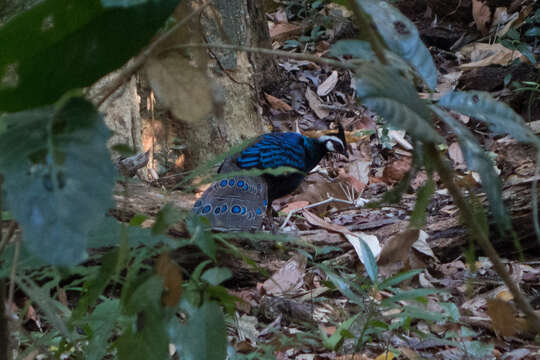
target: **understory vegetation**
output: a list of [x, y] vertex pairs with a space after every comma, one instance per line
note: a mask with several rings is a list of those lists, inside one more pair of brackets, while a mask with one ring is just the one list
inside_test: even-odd
[[[409, 145], [401, 154], [406, 164], [394, 180], [374, 197], [366, 189], [380, 185], [367, 170], [327, 164], [317, 179], [329, 177], [342, 181], [341, 194], [328, 184], [307, 192], [321, 198], [286, 199], [277, 210], [275, 230], [252, 233], [212, 233], [207, 220], [168, 202], [154, 214], [124, 212], [130, 205], [130, 184], [140, 182], [119, 173], [106, 144], [111, 134], [96, 103], [89, 100], [87, 87], [129, 62], [161, 55], [159, 44], [172, 29], [182, 29], [187, 21], [170, 18], [179, 0], [129, 1], [99, 0], [71, 2], [44, 0], [9, 17], [0, 12], [0, 154], [0, 304], [0, 359], [327, 359], [416, 359], [446, 351], [442, 358], [501, 358], [502, 349], [514, 350], [514, 345], [502, 345], [500, 339], [517, 338], [522, 347], [537, 346], [527, 354], [538, 354], [540, 318], [529, 298], [536, 295], [515, 273], [530, 271], [531, 288], [539, 284], [540, 267], [502, 260], [492, 242], [498, 238], [510, 245], [516, 261], [527, 260], [505, 195], [493, 145], [500, 139], [525, 147], [538, 165], [540, 140], [531, 127], [540, 89], [539, 82], [505, 77], [505, 91], [527, 94], [527, 123], [517, 111], [487, 91], [442, 89], [442, 75], [414, 23], [389, 2], [374, 0], [273, 2], [268, 19], [291, 32], [285, 37], [274, 37], [274, 49], [257, 49], [222, 43], [178, 43], [175, 48], [247, 51], [270, 55], [307, 89], [299, 109], [287, 93], [264, 94], [266, 115], [290, 112], [303, 115], [298, 128], [323, 133], [329, 113], [345, 124], [353, 152], [348, 164], [361, 164], [360, 155], [373, 141], [381, 153], [393, 154], [396, 143]], [[433, 206], [440, 211], [444, 210], [459, 220], [452, 231], [468, 235], [458, 250], [460, 268], [440, 281], [426, 263], [439, 263], [427, 241]], [[498, 40], [504, 48], [520, 52], [529, 64], [537, 61], [540, 11], [534, 3], [529, 14]], [[237, 148], [183, 175], [173, 186], [153, 189], [158, 194], [191, 194], [197, 186], [220, 179], [212, 168]], [[471, 321], [477, 308], [460, 306], [474, 295], [481, 271], [490, 272], [494, 283], [504, 288], [504, 295], [482, 304], [489, 316]], [[391, 221], [406, 223], [388, 242], [352, 225], [352, 218], [369, 218], [395, 208]], [[537, 187], [538, 168], [525, 181], [534, 246], [540, 248]], [[357, 37], [333, 38], [340, 22], [352, 28]], [[117, 145], [112, 149], [126, 158], [141, 150]], [[465, 276], [458, 296], [452, 287], [456, 272]], [[414, 243], [423, 260], [414, 263], [408, 256]], [[309, 204], [330, 199], [322, 210], [309, 209]], [[204, 2], [186, 20], [213, 6]], [[362, 128], [354, 118], [369, 119], [370, 127]], [[243, 289], [241, 270], [252, 276]], [[102, 94], [105, 98], [117, 90], [113, 87]]]

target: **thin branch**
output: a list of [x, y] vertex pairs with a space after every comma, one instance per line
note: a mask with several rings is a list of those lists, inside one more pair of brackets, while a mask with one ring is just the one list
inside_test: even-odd
[[0, 243], [0, 255], [2, 254], [6, 246], [9, 242], [15, 231], [16, 226], [16, 222], [12, 220], [7, 230], [6, 236], [4, 237]]
[[532, 183], [531, 193], [532, 203], [533, 224], [539, 246], [540, 246], [540, 225], [538, 217], [538, 196], [537, 187], [538, 179], [540, 176], [540, 149], [537, 149], [537, 155], [536, 164], [534, 178], [535, 178]]
[[493, 264], [494, 269], [504, 282], [513, 296], [514, 300], [518, 307], [525, 315], [532, 329], [540, 335], [540, 319], [528, 301], [509, 274], [490, 241], [488, 235], [484, 230], [481, 224], [475, 220], [475, 216], [466, 202], [461, 192], [455, 183], [452, 171], [442, 158], [434, 144], [426, 144], [426, 153], [433, 163], [441, 179], [448, 189], [461, 213], [462, 217], [466, 223], [470, 230], [472, 235]]
[[266, 48], [260, 48], [237, 45], [214, 43], [193, 43], [189, 44], [182, 44], [173, 46], [163, 50], [165, 52], [189, 48], [215, 48], [256, 53], [264, 54], [272, 56], [283, 57], [298, 60], [305, 60], [324, 65], [328, 65], [343, 69], [354, 70], [358, 68], [357, 64], [330, 59], [302, 53], [296, 53], [279, 50], [275, 50]]
[[200, 14], [206, 7], [210, 5], [210, 2], [206, 2], [187, 16], [182, 19], [152, 42], [151, 44], [136, 57], [134, 58], [133, 62], [127, 64], [126, 66], [119, 75], [108, 87], [104, 89], [103, 94], [101, 99], [97, 101], [96, 106], [99, 108], [105, 101], [107, 99], [135, 73], [139, 70], [142, 65], [153, 55], [154, 55], [159, 46], [163, 44], [169, 37], [186, 24], [194, 17]]
[[[0, 358], [8, 359], [9, 353], [9, 333], [5, 305], [5, 279], [1, 278], [0, 281]], [[3, 223], [2, 214], [3, 209], [2, 194], [3, 176], [4, 175], [0, 174], [0, 245], [3, 241], [2, 230], [2, 221]]]
[[14, 298], [14, 294], [16, 270], [19, 257], [20, 247], [20, 241], [16, 239], [15, 245], [15, 249], [13, 259], [12, 267], [10, 277], [9, 289], [8, 298], [8, 306], [10, 310], [12, 307], [13, 302]]
[[330, 197], [325, 200], [315, 203], [296, 209], [289, 211], [286, 218], [280, 228], [281, 229], [283, 229], [286, 225], [294, 213], [296, 213], [302, 211], [302, 210], [311, 208], [327, 204], [332, 202], [336, 202], [343, 203], [350, 205], [355, 205], [355, 204], [354, 200], [350, 201], [332, 197]]

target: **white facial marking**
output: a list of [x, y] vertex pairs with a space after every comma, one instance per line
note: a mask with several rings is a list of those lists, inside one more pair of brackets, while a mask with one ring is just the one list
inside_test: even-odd
[[326, 147], [328, 151], [334, 152], [336, 151], [333, 144], [331, 140], [330, 140], [326, 142]]
[[332, 136], [324, 135], [320, 137], [319, 136], [319, 141], [324, 142], [327, 149], [327, 150], [333, 152], [337, 152], [333, 143], [334, 142], [341, 144], [341, 148], [345, 148], [344, 147], [342, 140], [335, 136]]

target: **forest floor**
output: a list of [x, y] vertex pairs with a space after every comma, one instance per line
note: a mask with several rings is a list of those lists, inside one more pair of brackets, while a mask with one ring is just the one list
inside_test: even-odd
[[[436, 189], [425, 207], [427, 218], [421, 231], [408, 229], [418, 192], [429, 177], [425, 171], [417, 171], [399, 202], [373, 208], [363, 206], [366, 201], [380, 200], [383, 194], [397, 184], [410, 169], [413, 159], [413, 147], [404, 131], [388, 128], [383, 121], [356, 102], [349, 72], [306, 61], [279, 59], [279, 67], [287, 80], [266, 87], [258, 105], [274, 131], [300, 131], [307, 135], [320, 135], [340, 121], [347, 130], [350, 156], [331, 155], [310, 173], [297, 192], [273, 202], [275, 232], [290, 242], [263, 241], [242, 243], [243, 254], [253, 260], [257, 269], [235, 259], [221, 259], [221, 265], [230, 267], [234, 277], [225, 283], [230, 293], [245, 301], [237, 303], [235, 316], [229, 323], [229, 339], [238, 353], [259, 353], [254, 358], [298, 359], [509, 359], [540, 359], [540, 345], [513, 304], [513, 298], [487, 258], [477, 250], [474, 262], [469, 237], [451, 197], [435, 176]], [[502, 46], [499, 40], [525, 41], [508, 32], [512, 29], [520, 33], [520, 24], [538, 9], [534, 1], [517, 8], [503, 7], [495, 12], [488, 8], [481, 13], [465, 3], [448, 1], [447, 6], [429, 7], [440, 2], [404, 1], [398, 6], [417, 26], [436, 63], [439, 79], [434, 99], [453, 89], [488, 91], [496, 98], [507, 103], [526, 120], [535, 133], [540, 133], [540, 103], [531, 91], [518, 90], [538, 83], [538, 67], [527, 60], [528, 54]], [[507, 137], [493, 137], [482, 122], [462, 115], [459, 120], [469, 128], [493, 159], [503, 185], [503, 193], [521, 248], [509, 239], [498, 239], [494, 224], [490, 224], [492, 241], [515, 282], [531, 300], [536, 309], [540, 309], [540, 246], [533, 227], [530, 187], [539, 178], [535, 173], [535, 151]], [[315, 8], [298, 6], [278, 7], [267, 14], [274, 49], [295, 50], [323, 56], [335, 42], [355, 35], [350, 12], [338, 5], [326, 4]], [[417, 291], [416, 298], [395, 299], [395, 290], [382, 290], [365, 285], [347, 295], [331, 286], [321, 266], [343, 274], [352, 273], [356, 283], [368, 278], [361, 260], [359, 238], [367, 242], [377, 258], [377, 270], [384, 279], [412, 269], [421, 269], [417, 275], [396, 285], [400, 292]], [[468, 170], [455, 135], [448, 131], [446, 152], [457, 173], [458, 183], [462, 190], [484, 203], [477, 174]], [[149, 194], [130, 204], [134, 214], [150, 207]], [[189, 208], [194, 198], [183, 194], [176, 199], [178, 207]], [[392, 299], [394, 307], [385, 307], [387, 299]], [[420, 91], [421, 98], [431, 94]], [[156, 194], [155, 205], [162, 200]]]

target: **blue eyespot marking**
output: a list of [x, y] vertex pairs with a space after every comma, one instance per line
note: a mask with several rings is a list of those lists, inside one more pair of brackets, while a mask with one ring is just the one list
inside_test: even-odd
[[225, 179], [221, 181], [220, 184], [221, 187], [225, 187], [227, 184], [227, 180]]
[[194, 207], [200, 207], [202, 205], [202, 201], [200, 200], [198, 200], [194, 205]]
[[223, 204], [221, 208], [221, 212], [224, 213], [227, 211], [228, 207], [226, 204]]
[[267, 200], [263, 200], [263, 206], [267, 207], [266, 206], [268, 205], [268, 201]]
[[229, 182], [229, 186], [233, 186], [235, 182], [235, 180], [234, 179], [230, 179]]
[[237, 182], [237, 186], [241, 188], [244, 184], [244, 181], [240, 180]]
[[241, 207], [237, 205], [234, 205], [231, 210], [232, 213], [237, 214], [241, 212]]
[[257, 208], [256, 210], [256, 214], [259, 215], [263, 214], [262, 213], [262, 212], [261, 208]]
[[242, 207], [241, 211], [242, 209], [241, 215], [244, 215], [246, 213], [246, 209], [247, 208], [243, 207]]
[[216, 207], [214, 211], [215, 214], [219, 214], [221, 210], [221, 208], [220, 207]]
[[206, 205], [202, 210], [202, 213], [205, 214], [211, 211], [211, 207], [210, 205]]
[[244, 184], [243, 189], [245, 191], [247, 191], [249, 187], [248, 184]]

